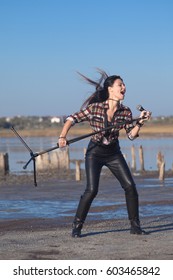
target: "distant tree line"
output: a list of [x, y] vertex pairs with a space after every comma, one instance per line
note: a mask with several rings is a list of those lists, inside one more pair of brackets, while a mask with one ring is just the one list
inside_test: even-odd
[[155, 117], [151, 119], [151, 123], [166, 124], [173, 124], [173, 116], [157, 116], [159, 117]]
[[19, 129], [29, 129], [46, 128], [53, 127], [62, 126], [66, 117], [64, 116], [59, 117], [59, 122], [52, 122], [53, 117], [49, 116], [42, 116], [44, 117], [36, 116], [15, 116], [10, 118], [8, 117], [1, 117], [0, 120], [0, 128], [7, 129], [11, 127], [12, 125]]
[[[62, 126], [66, 118], [66, 116], [60, 116], [56, 118], [60, 120], [58, 122], [54, 121], [55, 117], [47, 116], [15, 116], [13, 117], [0, 117], [0, 128], [7, 129], [11, 127], [11, 125], [12, 125], [19, 129], [31, 129], [48, 128], [53, 127]], [[153, 124], [173, 124], [173, 116], [158, 116], [160, 117], [155, 117], [151, 119], [150, 123]], [[84, 123], [81, 123], [81, 125], [84, 125]]]

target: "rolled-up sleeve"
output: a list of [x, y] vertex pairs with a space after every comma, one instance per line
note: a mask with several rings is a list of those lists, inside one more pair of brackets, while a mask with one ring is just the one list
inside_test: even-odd
[[80, 111], [70, 115], [66, 118], [66, 121], [69, 120], [72, 122], [72, 125], [76, 125], [74, 124], [79, 123], [85, 121], [89, 121], [89, 117], [91, 112], [90, 113], [90, 108], [88, 105], [88, 107]]
[[128, 122], [125, 126], [126, 133], [129, 140], [130, 139], [132, 141], [138, 137], [139, 137], [138, 133], [136, 136], [133, 136], [131, 133], [131, 131], [134, 127], [132, 120], [133, 120], [132, 117], [132, 113], [130, 109], [129, 111], [128, 118]]

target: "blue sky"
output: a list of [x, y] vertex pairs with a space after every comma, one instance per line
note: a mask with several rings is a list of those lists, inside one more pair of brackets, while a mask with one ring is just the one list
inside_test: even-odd
[[97, 67], [104, 69], [109, 75], [117, 74], [122, 76], [127, 88], [124, 104], [129, 106], [135, 116], [139, 114], [135, 107], [139, 104], [153, 112], [153, 116], [168, 115], [173, 115], [173, 88], [172, 84], [173, 76], [173, 0], [147, 0], [143, 1], [135, 0], [109, 0], [105, 1], [99, 0], [83, 0], [0, 0], [0, 91], [1, 101], [0, 116], [31, 115], [67, 115], [78, 110], [86, 98], [93, 92], [93, 88], [81, 80], [76, 71], [80, 72], [94, 79], [99, 77], [96, 71]]

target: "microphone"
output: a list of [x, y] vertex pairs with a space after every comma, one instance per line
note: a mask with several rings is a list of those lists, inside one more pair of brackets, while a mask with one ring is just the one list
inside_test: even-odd
[[138, 110], [142, 112], [143, 111], [147, 111], [141, 106], [143, 105], [138, 105], [137, 107], [137, 111]]
[[[146, 111], [142, 106], [143, 105], [138, 105], [137, 107], [137, 111], [138, 110], [141, 112]], [[146, 119], [146, 114], [148, 113], [145, 112], [142, 118], [140, 119]]]

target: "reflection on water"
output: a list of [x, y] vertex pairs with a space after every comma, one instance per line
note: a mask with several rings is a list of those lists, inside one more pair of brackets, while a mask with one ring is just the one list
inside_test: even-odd
[[[169, 215], [173, 214], [173, 205], [154, 205], [148, 204], [144, 206], [140, 206], [140, 217], [146, 217], [157, 216], [157, 217], [164, 214], [165, 215]], [[88, 214], [88, 216], [92, 216], [93, 219], [97, 219], [100, 218], [104, 220], [105, 219], [114, 219], [127, 218], [127, 211], [125, 206], [123, 207], [121, 206], [118, 210], [117, 208], [112, 211], [109, 211], [111, 210], [101, 212], [93, 213], [92, 212]]]
[[[156, 170], [157, 168], [156, 161], [158, 152], [161, 152], [164, 156], [166, 164], [166, 170], [172, 169], [173, 161], [173, 140], [170, 136], [170, 138], [153, 138], [143, 139], [139, 138], [133, 141], [126, 139], [120, 139], [120, 143], [121, 149], [123, 153], [126, 157], [128, 163], [131, 164], [131, 148], [133, 144], [135, 146], [136, 154], [136, 159], [137, 169], [140, 168], [138, 152], [141, 144], [144, 152], [144, 166], [146, 170]], [[26, 171], [23, 170], [24, 164], [29, 160], [30, 156], [29, 152], [23, 145], [18, 138], [14, 137], [15, 138], [0, 138], [0, 152], [7, 153], [9, 154], [10, 172], [23, 172], [32, 171], [32, 164], [29, 164]], [[57, 137], [28, 137], [24, 139], [28, 145], [33, 151], [34, 153], [56, 146], [57, 141]], [[70, 145], [70, 159], [84, 159], [84, 150], [87, 146], [89, 139], [81, 140]], [[70, 167], [74, 168], [74, 164]]]
[[[78, 202], [70, 201], [43, 201], [23, 200], [25, 201], [19, 200], [0, 200], [0, 218], [8, 220], [9, 219], [37, 218], [55, 218], [69, 216], [74, 216]], [[107, 206], [108, 209], [105, 207], [104, 211], [93, 212], [91, 207], [88, 216], [93, 219], [99, 219], [97, 218], [106, 219], [114, 219], [127, 218], [127, 212], [125, 204], [122, 202], [115, 203], [111, 202], [98, 201], [93, 203], [94, 207], [101, 206]], [[169, 214], [173, 214], [173, 205], [152, 205], [151, 203], [144, 206], [140, 206], [140, 216], [142, 217], [153, 216], [157, 215], [157, 216], [165, 214], [165, 215]], [[112, 211], [109, 206], [117, 206]]]
[[[173, 179], [172, 177], [170, 178], [165, 178], [164, 181], [162, 181], [157, 178], [145, 178], [145, 188], [162, 187], [173, 187]], [[142, 187], [144, 186], [143, 181], [142, 183], [138, 183], [138, 187]]]

